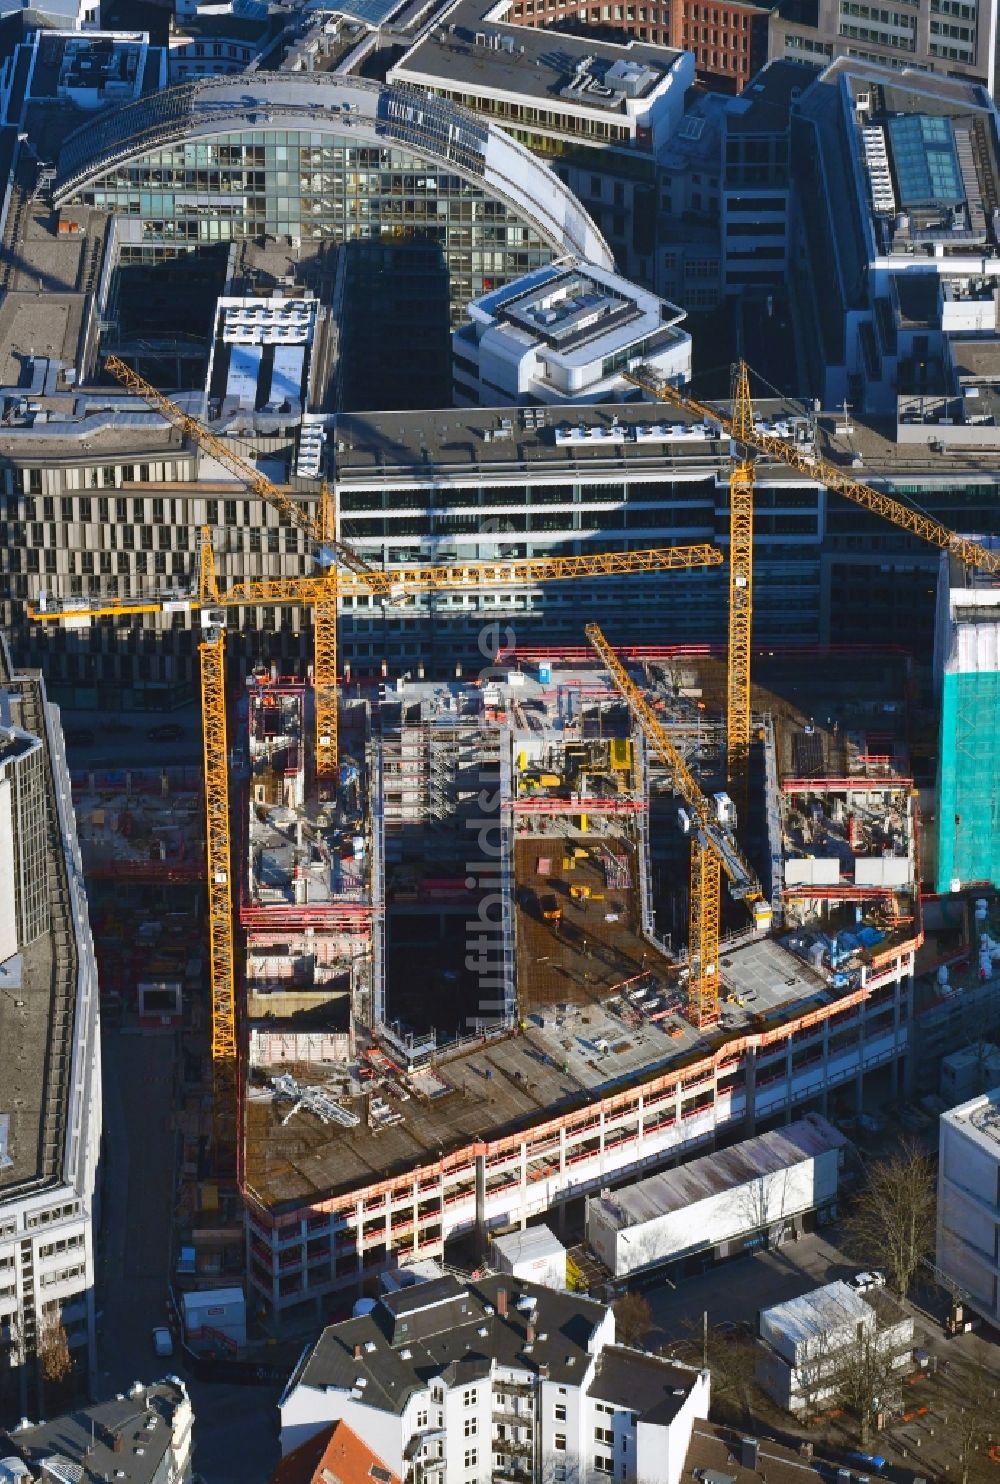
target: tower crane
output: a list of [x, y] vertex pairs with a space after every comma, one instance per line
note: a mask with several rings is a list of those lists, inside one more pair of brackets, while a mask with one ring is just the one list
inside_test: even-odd
[[592, 622], [585, 630], [588, 641], [610, 674], [633, 717], [666, 768], [673, 787], [683, 803], [682, 822], [691, 835], [689, 937], [688, 1016], [698, 1028], [708, 1028], [719, 1019], [719, 976], [721, 872], [725, 871], [733, 897], [747, 903], [756, 933], [767, 932], [773, 916], [756, 874], [735, 843], [721, 798], [714, 803], [705, 795], [644, 696], [628, 674], [600, 627]]
[[375, 571], [351, 546], [337, 539], [334, 501], [325, 482], [321, 489], [318, 520], [314, 520], [302, 507], [239, 455], [226, 442], [157, 389], [114, 354], [106, 359], [106, 369], [125, 387], [141, 397], [175, 427], [233, 474], [250, 493], [260, 497], [306, 536], [315, 549], [325, 588], [322, 599], [314, 599], [314, 716], [315, 734], [314, 763], [318, 779], [328, 781], [335, 779], [338, 756], [337, 647], [338, 567], [358, 576]]
[[[32, 620], [79, 626], [98, 618], [186, 611], [199, 613], [203, 636], [199, 648], [202, 693], [212, 1019], [213, 1105], [217, 1165], [226, 1170], [235, 1147], [238, 1079], [227, 729], [224, 666], [226, 611], [232, 607], [266, 605], [332, 605], [330, 629], [336, 632], [336, 600], [325, 577], [251, 581], [220, 592], [210, 530], [202, 530], [197, 584], [193, 589], [161, 592], [142, 597], [121, 599], [85, 598], [53, 599], [43, 595], [28, 611]], [[365, 570], [340, 579], [345, 594], [372, 592], [395, 601], [430, 592], [527, 585], [552, 580], [721, 566], [724, 555], [710, 544], [553, 558], [406, 568], [385, 572]]]
[[1000, 572], [1000, 551], [990, 550], [865, 483], [855, 480], [815, 452], [804, 452], [791, 441], [755, 426], [747, 363], [741, 359], [734, 368], [731, 416], [655, 375], [650, 367], [641, 365], [621, 374], [653, 398], [672, 404], [720, 428], [732, 440], [733, 464], [730, 479], [730, 596], [727, 677], [727, 775], [738, 792], [748, 765], [750, 730], [750, 646], [752, 613], [753, 457], [761, 453], [929, 543], [956, 556], [965, 565], [990, 573]]

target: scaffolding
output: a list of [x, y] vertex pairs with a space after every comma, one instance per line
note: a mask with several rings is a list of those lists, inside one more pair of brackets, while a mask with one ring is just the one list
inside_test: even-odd
[[1000, 752], [996, 742], [1000, 717], [1000, 670], [947, 674], [943, 675], [940, 736], [937, 892], [949, 892], [958, 884], [989, 882], [1000, 885]]

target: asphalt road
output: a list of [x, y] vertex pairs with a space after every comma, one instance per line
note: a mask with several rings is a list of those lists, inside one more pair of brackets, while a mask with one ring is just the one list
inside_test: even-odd
[[187, 1383], [195, 1410], [195, 1467], [207, 1484], [236, 1484], [265, 1479], [278, 1458], [276, 1388], [224, 1386], [193, 1381], [179, 1362], [156, 1359], [152, 1348], [151, 1329], [165, 1323], [174, 1181], [175, 1137], [173, 1129], [175, 1038], [111, 1030], [104, 1033], [104, 1116], [106, 1169], [98, 1286], [98, 1374], [96, 1390], [100, 1398], [120, 1392], [136, 1380], [148, 1381], [175, 1370]]

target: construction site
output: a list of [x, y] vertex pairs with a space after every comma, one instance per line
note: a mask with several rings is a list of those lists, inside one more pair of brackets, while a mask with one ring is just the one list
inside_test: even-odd
[[[727, 411], [635, 375], [636, 386], [731, 439], [728, 644], [721, 654], [652, 644], [621, 653], [601, 627], [581, 616], [579, 648], [518, 650], [515, 631], [494, 621], [517, 593], [575, 579], [628, 578], [638, 605], [647, 575], [715, 566], [724, 556], [709, 544], [376, 570], [343, 540], [325, 487], [315, 517], [201, 424], [112, 357], [111, 371], [312, 544], [321, 565], [316, 577], [220, 584], [210, 531], [203, 533], [196, 585], [141, 597], [40, 603], [33, 616], [46, 624], [184, 611], [200, 625], [211, 1061], [186, 1079], [182, 1205], [201, 1271], [235, 1263], [243, 1230], [246, 1276], [260, 1311], [275, 1328], [327, 1313], [400, 1261], [436, 1256], [552, 1210], [564, 1224], [586, 1195], [811, 1112], [843, 1118], [904, 1091], [909, 1066], [915, 957], [922, 944], [919, 813], [907, 741], [908, 670], [893, 655], [754, 656], [751, 676], [754, 461], [759, 455], [803, 470], [833, 491], [916, 532], [969, 567], [992, 570], [996, 556], [848, 477], [754, 415], [743, 365]], [[353, 685], [337, 664], [339, 605], [359, 595], [402, 617], [413, 598], [472, 594], [487, 611], [479, 675], [407, 673]], [[82, 847], [177, 872], [198, 852], [194, 800], [162, 781], [157, 805], [130, 780], [89, 780]], [[259, 667], [227, 698], [224, 652], [230, 611], [288, 604], [310, 609], [315, 657], [305, 677]], [[167, 974], [151, 1004], [171, 1014]]]

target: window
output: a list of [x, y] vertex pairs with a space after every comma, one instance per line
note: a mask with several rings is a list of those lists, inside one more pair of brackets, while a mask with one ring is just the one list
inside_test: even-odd
[[554, 1406], [554, 1420], [559, 1421], [565, 1421], [567, 1417], [567, 1409], [565, 1403], [556, 1403]]
[[427, 1427], [429, 1414], [426, 1408], [418, 1410], [416, 1416], [415, 1423], [416, 1429], [422, 1429]]
[[555, 1434], [553, 1441], [553, 1445], [554, 1451], [561, 1452], [566, 1452], [567, 1444], [565, 1434]]
[[476, 1436], [478, 1432], [478, 1420], [474, 1417], [464, 1419], [464, 1435], [466, 1438]]
[[596, 1443], [605, 1443], [613, 1446], [614, 1440], [614, 1434], [613, 1429], [599, 1427], [595, 1427], [594, 1432], [594, 1438]]
[[471, 1407], [478, 1404], [478, 1390], [474, 1388], [463, 1391], [463, 1405], [466, 1407]]
[[464, 1466], [466, 1470], [475, 1469], [478, 1465], [478, 1450], [474, 1448], [464, 1450]]
[[614, 1460], [609, 1456], [601, 1454], [595, 1454], [594, 1459], [594, 1468], [596, 1472], [605, 1474], [612, 1475], [614, 1471]]

